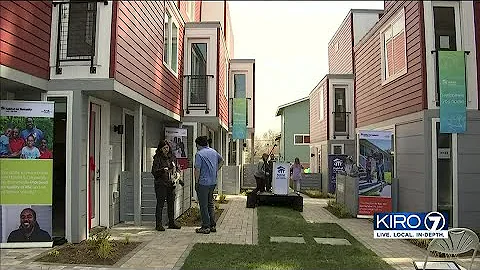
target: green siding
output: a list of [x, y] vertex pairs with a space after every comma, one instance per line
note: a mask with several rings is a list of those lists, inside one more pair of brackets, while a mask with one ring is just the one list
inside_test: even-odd
[[290, 162], [294, 161], [295, 157], [299, 158], [301, 163], [309, 163], [310, 158], [309, 156], [310, 152], [309, 145], [294, 145], [294, 134], [309, 134], [309, 99], [301, 102], [294, 104], [284, 108], [281, 115], [282, 119], [281, 135], [282, 135], [280, 146], [280, 152], [285, 161]]

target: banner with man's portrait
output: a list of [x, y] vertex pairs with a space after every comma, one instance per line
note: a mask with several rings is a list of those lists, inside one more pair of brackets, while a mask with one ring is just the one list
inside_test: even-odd
[[0, 100], [0, 108], [0, 219], [0, 248], [52, 247], [52, 199], [53, 177], [54, 102], [24, 101]]
[[187, 149], [187, 129], [179, 128], [165, 127], [165, 138], [168, 142], [171, 148], [172, 152], [175, 156], [182, 170], [187, 168], [188, 164]]

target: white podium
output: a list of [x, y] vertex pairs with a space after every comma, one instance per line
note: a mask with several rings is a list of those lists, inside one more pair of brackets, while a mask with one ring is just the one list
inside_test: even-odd
[[283, 195], [288, 195], [289, 187], [290, 163], [280, 163], [274, 162], [273, 165], [273, 175], [272, 180], [273, 192], [274, 194]]

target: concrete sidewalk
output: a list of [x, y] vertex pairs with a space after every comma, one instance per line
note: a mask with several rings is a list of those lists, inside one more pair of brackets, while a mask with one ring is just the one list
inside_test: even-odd
[[167, 230], [163, 232], [156, 232], [153, 226], [136, 226], [125, 224], [116, 225], [111, 229], [112, 239], [124, 240], [127, 234], [131, 241], [139, 241], [143, 242], [129, 258], [124, 258], [114, 266], [102, 266], [98, 267], [86, 266], [49, 264], [37, 262], [33, 262], [34, 258], [51, 249], [1, 249], [1, 269], [116, 269], [180, 269], [189, 253], [195, 243], [224, 243], [245, 245], [250, 244], [258, 244], [257, 214], [256, 209], [246, 208], [246, 196], [227, 196], [228, 204], [220, 206], [225, 210], [217, 223], [217, 232], [206, 235], [195, 233], [195, 227], [183, 227], [179, 230]]
[[[412, 261], [424, 261], [426, 254], [426, 250], [420, 248], [412, 244], [405, 240], [391, 239], [373, 239], [373, 225], [370, 221], [363, 219], [340, 219], [336, 217], [324, 208], [328, 203], [328, 199], [316, 199], [303, 195], [304, 199], [304, 211], [301, 213], [307, 222], [316, 223], [337, 223], [366, 247], [371, 250], [388, 263], [397, 269], [415, 269]], [[457, 263], [466, 268], [470, 265], [470, 258], [465, 258], [457, 259]], [[472, 269], [480, 269], [480, 258], [477, 257]], [[443, 260], [440, 258], [430, 258], [434, 260]]]

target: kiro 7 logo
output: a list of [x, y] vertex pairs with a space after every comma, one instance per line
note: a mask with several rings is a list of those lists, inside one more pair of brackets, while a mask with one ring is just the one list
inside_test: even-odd
[[283, 174], [285, 173], [285, 167], [281, 166], [280, 165], [277, 169], [277, 172]]
[[448, 215], [437, 212], [421, 213], [410, 213], [378, 213], [374, 215], [374, 238], [381, 238], [407, 239], [412, 238], [447, 238], [448, 236], [447, 229], [448, 231]]

